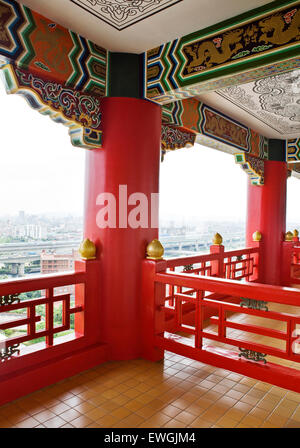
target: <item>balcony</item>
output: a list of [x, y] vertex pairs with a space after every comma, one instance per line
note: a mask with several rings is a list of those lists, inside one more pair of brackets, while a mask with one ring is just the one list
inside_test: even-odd
[[[1, 306], [0, 312], [14, 315], [13, 319], [0, 325], [0, 329], [28, 328], [24, 335], [6, 339], [1, 345], [1, 390], [0, 427], [119, 427], [123, 428], [136, 427], [300, 427], [300, 418], [298, 372], [299, 368], [298, 327], [300, 323], [298, 289], [259, 284], [261, 261], [261, 242], [257, 241], [249, 248], [227, 252], [221, 244], [213, 244], [208, 255], [162, 260], [143, 260], [143, 358], [129, 361], [110, 361], [110, 351], [102, 336], [95, 312], [101, 313], [101, 305], [97, 299], [101, 293], [100, 284], [94, 285], [95, 273], [100, 266], [98, 260], [76, 261], [75, 273], [68, 273], [0, 283]], [[283, 260], [290, 263], [282, 270], [285, 283], [300, 284], [298, 241], [282, 242]], [[53, 311], [57, 302], [62, 302], [61, 326], [53, 326]], [[19, 293], [40, 290], [44, 292], [43, 297], [20, 301]], [[58, 288], [75, 285], [75, 303], [71, 305], [70, 294], [56, 294]], [[37, 311], [42, 304], [46, 309], [44, 328], [37, 330], [41, 317]], [[70, 317], [74, 315], [74, 331], [67, 336], [55, 337], [70, 329]], [[16, 310], [26, 310], [26, 318], [15, 318]], [[43, 341], [26, 347], [25, 343], [43, 337]]]

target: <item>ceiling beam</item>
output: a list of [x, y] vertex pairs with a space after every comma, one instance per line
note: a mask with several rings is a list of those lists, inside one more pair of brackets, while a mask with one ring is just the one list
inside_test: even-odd
[[12, 63], [22, 69], [27, 69], [32, 73], [46, 77], [51, 80], [58, 82], [75, 89], [92, 93], [99, 96], [105, 96], [107, 92], [107, 51], [99, 46], [77, 34], [59, 25], [24, 6], [14, 0], [0, 0], [0, 59], [6, 63]]
[[300, 25], [300, 0], [281, 0], [276, 1], [223, 22], [159, 46], [150, 50], [145, 53], [145, 97], [160, 104], [166, 104], [176, 100], [195, 96], [201, 93], [226, 87], [232, 85], [243, 84], [261, 78], [298, 68], [300, 63], [299, 53], [300, 45], [299, 39]]

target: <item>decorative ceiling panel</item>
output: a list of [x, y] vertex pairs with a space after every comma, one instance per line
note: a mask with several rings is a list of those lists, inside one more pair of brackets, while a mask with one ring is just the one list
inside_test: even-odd
[[173, 5], [182, 1], [183, 0], [70, 0], [75, 4], [81, 7], [95, 16], [99, 18], [120, 31], [141, 21]]
[[277, 131], [285, 138], [286, 135], [299, 135], [300, 131], [300, 69], [262, 79], [249, 83], [237, 86], [231, 86], [216, 92], [216, 93], [262, 122], [270, 128]]
[[[174, 1], [159, 0], [149, 2], [152, 11], [144, 11], [143, 18], [140, 13], [131, 16], [129, 25], [136, 21], [134, 25], [123, 28], [121, 33], [116, 27], [111, 26], [111, 19], [109, 15], [103, 13], [103, 20], [94, 12], [100, 10], [100, 5], [93, 0], [94, 6], [91, 1], [84, 0], [73, 2], [69, 0], [16, 0], [50, 19], [54, 23], [60, 24], [102, 47], [113, 52], [126, 52], [140, 54], [165, 42], [169, 42], [180, 37], [216, 24], [258, 7], [267, 7], [271, 0], [227, 0], [223, 3], [219, 0], [196, 0]], [[115, 6], [125, 6], [125, 0], [109, 0]], [[139, 0], [133, 0], [129, 6], [142, 6], [137, 3], [147, 3]], [[219, 7], [225, 3], [226, 7]], [[141, 19], [148, 17], [145, 21]]]

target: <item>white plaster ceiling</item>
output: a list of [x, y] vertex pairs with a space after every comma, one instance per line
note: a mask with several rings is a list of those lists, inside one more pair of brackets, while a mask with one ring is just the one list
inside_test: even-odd
[[[78, 33], [110, 51], [140, 53], [177, 38], [209, 26], [270, 2], [270, 0], [153, 0], [100, 0], [17, 0], [21, 3], [40, 13], [54, 21]], [[132, 5], [134, 4], [138, 6], [131, 6], [135, 15], [122, 18], [121, 7]], [[133, 24], [136, 15], [140, 20], [144, 16], [149, 16]], [[111, 25], [122, 27], [128, 26], [120, 31]], [[107, 8], [106, 12], [101, 12], [102, 5]], [[85, 6], [88, 10], [83, 9], [79, 4]], [[91, 12], [100, 15], [95, 16]]]
[[199, 96], [200, 100], [259, 132], [263, 135], [270, 138], [286, 139], [299, 137], [300, 133], [300, 68], [286, 73], [276, 75], [238, 86], [231, 86], [215, 92], [210, 92]]

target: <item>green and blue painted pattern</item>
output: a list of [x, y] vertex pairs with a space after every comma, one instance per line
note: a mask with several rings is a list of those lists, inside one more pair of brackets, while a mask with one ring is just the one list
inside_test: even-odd
[[106, 81], [107, 62], [107, 51], [79, 35], [55, 23], [13, 0], [0, 0], [0, 58], [8, 63], [13, 63], [20, 68], [27, 69], [35, 73], [47, 74], [51, 80], [55, 80], [78, 90], [91, 92], [100, 96], [105, 96], [107, 91]]
[[277, 1], [232, 19], [165, 44], [148, 51], [145, 56], [145, 96], [153, 101], [163, 104], [176, 100], [194, 96], [204, 91], [218, 89], [230, 84], [248, 82], [265, 76], [299, 67], [300, 1]]

